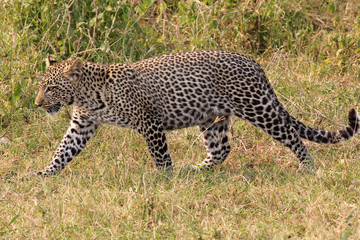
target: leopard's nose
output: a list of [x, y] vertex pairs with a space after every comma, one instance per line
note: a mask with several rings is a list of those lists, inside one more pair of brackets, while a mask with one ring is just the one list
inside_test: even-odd
[[44, 93], [42, 89], [41, 88], [35, 100], [35, 104], [39, 107], [41, 107], [44, 103]]
[[43, 100], [41, 99], [36, 99], [35, 101], [35, 105], [38, 105], [36, 106], [41, 107], [43, 104]]

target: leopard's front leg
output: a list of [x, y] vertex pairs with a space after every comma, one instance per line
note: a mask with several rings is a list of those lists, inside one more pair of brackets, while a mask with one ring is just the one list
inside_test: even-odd
[[148, 113], [144, 113], [144, 117], [143, 121], [142, 126], [139, 131], [145, 139], [150, 153], [152, 158], [155, 162], [156, 167], [161, 170], [171, 170], [173, 167], [172, 162], [167, 144], [165, 133], [162, 122], [156, 114]]
[[41, 176], [46, 177], [57, 174], [58, 173], [65, 168], [66, 165], [69, 164], [72, 159], [79, 154], [86, 145], [88, 141], [95, 132], [98, 125], [82, 117], [77, 117], [75, 113], [67, 131], [62, 140], [60, 145], [55, 152], [52, 158], [52, 160], [44, 170], [36, 172], [36, 174]]

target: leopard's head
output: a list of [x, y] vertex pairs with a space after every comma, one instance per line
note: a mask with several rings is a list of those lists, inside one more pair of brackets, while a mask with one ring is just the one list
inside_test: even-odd
[[40, 85], [39, 92], [35, 101], [35, 104], [40, 107], [47, 111], [47, 114], [54, 115], [59, 112], [62, 106], [70, 105], [74, 102], [75, 92], [74, 86], [76, 85], [81, 78], [82, 74], [83, 61], [80, 59], [58, 62], [50, 57], [48, 57], [46, 61], [47, 65], [47, 68], [43, 75], [39, 85]]

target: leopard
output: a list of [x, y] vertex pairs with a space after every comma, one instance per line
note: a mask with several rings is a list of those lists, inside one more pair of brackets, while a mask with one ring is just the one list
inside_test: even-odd
[[207, 152], [206, 158], [200, 163], [192, 167], [195, 169], [208, 170], [224, 162], [230, 153], [229, 134], [230, 118], [234, 116], [244, 120], [259, 128], [292, 151], [299, 160], [299, 169], [316, 169], [313, 160], [302, 139], [325, 144], [334, 144], [346, 141], [359, 134], [359, 114], [353, 107], [348, 114], [348, 125], [333, 131], [319, 130], [306, 125], [289, 114], [277, 97], [274, 90], [260, 65], [250, 57], [234, 52], [219, 50], [200, 50], [192, 52], [185, 52], [162, 55], [131, 63], [99, 64], [85, 61], [80, 58], [72, 58], [59, 62], [48, 56], [46, 60], [46, 68], [39, 83], [39, 91], [34, 103], [51, 115], [56, 115], [63, 106], [73, 105], [73, 110], [69, 126], [50, 162], [43, 170], [36, 171], [37, 175], [46, 177], [60, 173], [85, 147], [100, 125], [108, 124], [135, 130], [142, 135], [157, 169], [162, 170], [173, 170], [173, 165], [166, 138], [166, 131], [198, 126], [202, 134]]

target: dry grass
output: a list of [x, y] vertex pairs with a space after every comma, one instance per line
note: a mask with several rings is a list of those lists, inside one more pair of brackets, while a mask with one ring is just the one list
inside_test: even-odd
[[[97, 133], [89, 145], [60, 176], [47, 179], [32, 178], [22, 181], [21, 176], [29, 170], [46, 166], [66, 127], [69, 114], [65, 111], [56, 119], [44, 115], [32, 114], [31, 125], [13, 126], [7, 135], [13, 142], [8, 148], [2, 147], [2, 181], [0, 190], [2, 235], [7, 238], [111, 238], [195, 238], [210, 239], [299, 238], [312, 239], [355, 238], [360, 235], [359, 220], [359, 195], [360, 187], [359, 140], [355, 139], [342, 145], [330, 146], [307, 143], [319, 169], [315, 176], [297, 172], [297, 161], [290, 151], [274, 141], [261, 131], [240, 120], [234, 122], [231, 140], [233, 150], [228, 159], [222, 166], [211, 172], [193, 174], [180, 166], [198, 163], [206, 155], [197, 128], [168, 132], [171, 153], [176, 166], [173, 174], [162, 174], [155, 169], [142, 138], [133, 131], [104, 126]], [[308, 95], [310, 100], [297, 101], [302, 97], [289, 95], [285, 96], [306, 109], [307, 103], [314, 102], [311, 106], [340, 123], [346, 123], [346, 110], [356, 102], [356, 97], [347, 97], [349, 104], [342, 103], [334, 106], [335, 99], [351, 95], [357, 88], [342, 89], [339, 85], [347, 79], [337, 78], [333, 87], [340, 90], [336, 93], [319, 95], [315, 93], [324, 92], [330, 86], [320, 84], [319, 79], [312, 78], [312, 83], [305, 83], [309, 77], [302, 75], [301, 79], [296, 80], [298, 84], [313, 84], [310, 90], [303, 94]], [[335, 128], [332, 123], [304, 113], [289, 101], [285, 104], [290, 112], [309, 120], [308, 124], [326, 128]], [[268, 73], [272, 79], [282, 70], [283, 76], [278, 78], [276, 85], [278, 89], [285, 86], [296, 88], [296, 84], [283, 82], [289, 77], [281, 60]], [[290, 58], [283, 61], [291, 62]]]

